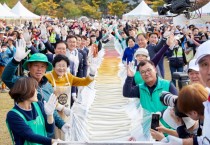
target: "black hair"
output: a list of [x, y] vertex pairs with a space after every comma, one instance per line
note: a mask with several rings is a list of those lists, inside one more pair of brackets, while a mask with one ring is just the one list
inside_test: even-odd
[[136, 38], [137, 38], [141, 35], [146, 39], [147, 39], [146, 36], [146, 34], [144, 33], [139, 33]]
[[148, 63], [155, 67], [154, 63], [150, 60], [142, 60], [141, 62], [140, 60], [139, 67], [139, 68], [147, 64]]
[[158, 38], [158, 34], [154, 32], [153, 32], [149, 34], [149, 38], [151, 35], [156, 35]]
[[126, 40], [126, 44], [128, 47], [128, 42], [130, 39], [134, 41], [135, 43], [135, 38], [131, 36], [129, 36]]
[[75, 38], [77, 40], [76, 36], [72, 35], [68, 35], [66, 39], [67, 42], [68, 39]]
[[55, 56], [52, 63], [53, 67], [55, 67], [56, 63], [62, 61], [63, 60], [67, 63], [67, 67], [69, 67], [70, 63], [70, 61], [67, 56], [59, 54]]
[[68, 48], [68, 46], [66, 42], [64, 41], [59, 41], [59, 42], [55, 44], [55, 50], [58, 44], [62, 44], [62, 43], [66, 45], [66, 48]]
[[96, 35], [91, 35], [90, 38], [92, 37], [96, 37]]

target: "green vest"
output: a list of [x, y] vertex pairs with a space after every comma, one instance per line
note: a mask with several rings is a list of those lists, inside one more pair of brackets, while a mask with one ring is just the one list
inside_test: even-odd
[[[32, 103], [34, 105], [36, 112], [37, 110], [38, 115], [35, 120], [27, 121], [25, 117], [22, 113], [17, 110], [13, 108], [11, 111], [13, 111], [19, 115], [25, 122], [33, 131], [36, 134], [47, 137], [47, 134], [45, 125], [45, 121], [43, 115], [39, 106], [36, 101]], [[25, 140], [24, 145], [41, 145], [41, 144], [29, 142], [30, 141]], [[7, 126], [10, 133], [11, 139], [12, 137], [13, 145], [14, 145], [14, 138], [12, 134], [12, 132], [9, 127], [8, 123], [7, 122]]]
[[176, 53], [176, 50], [173, 51], [173, 56], [171, 57], [183, 57], [183, 52], [182, 47], [179, 47]]
[[56, 36], [56, 33], [51, 33], [50, 37], [49, 38], [49, 42], [52, 43], [56, 43], [56, 38], [55, 40]]
[[[167, 109], [167, 106], [163, 105], [161, 101], [160, 100], [160, 95], [162, 92], [163, 91], [169, 91], [170, 83], [169, 81], [162, 79], [158, 77], [158, 80], [157, 85], [151, 95], [149, 91], [149, 90], [145, 83], [139, 85], [140, 97], [140, 103], [143, 109], [145, 109], [149, 111], [150, 112], [160, 112]], [[163, 125], [168, 128], [170, 128], [165, 122], [162, 118], [160, 120]]]
[[134, 76], [134, 80], [136, 85], [139, 85], [144, 83], [144, 80], [143, 80], [141, 75], [139, 71], [136, 71], [135, 75]]

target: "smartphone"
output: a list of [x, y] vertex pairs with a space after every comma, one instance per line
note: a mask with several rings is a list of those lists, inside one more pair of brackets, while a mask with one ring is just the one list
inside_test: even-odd
[[158, 114], [152, 114], [151, 127], [151, 129], [153, 129], [157, 131], [156, 127], [159, 127], [159, 123], [160, 115]]

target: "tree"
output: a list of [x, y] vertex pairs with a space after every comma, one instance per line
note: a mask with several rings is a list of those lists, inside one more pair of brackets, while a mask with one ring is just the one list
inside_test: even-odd
[[58, 4], [52, 0], [47, 0], [49, 1], [39, 3], [37, 6], [38, 6], [38, 9], [42, 10], [43, 13], [42, 14], [48, 15], [54, 17], [56, 17], [57, 11], [58, 6], [59, 8], [59, 4]]
[[64, 13], [65, 11], [64, 16], [67, 18], [75, 18], [81, 15], [82, 11], [80, 10], [79, 6], [74, 3], [67, 3], [63, 6], [64, 8]]
[[91, 5], [84, 1], [82, 1], [81, 6], [82, 11], [84, 15], [95, 19], [99, 19], [101, 17], [101, 13], [99, 9], [99, 5], [97, 4], [95, 0], [92, 0], [92, 5]]
[[157, 11], [157, 9], [159, 6], [163, 6], [164, 2], [165, 4], [164, 0], [157, 0], [152, 2], [152, 7], [154, 11]]
[[31, 0], [25, 0], [29, 3], [31, 3], [33, 1]]
[[128, 4], [126, 4], [121, 1], [114, 1], [116, 2], [112, 2], [108, 3], [108, 6], [109, 14], [113, 15], [117, 15], [118, 17], [122, 16], [122, 15], [125, 11]]
[[152, 5], [152, 9], [155, 11], [157, 11], [157, 9], [159, 6], [163, 6], [164, 2], [165, 4], [164, 0], [146, 0], [145, 2], [150, 5], [151, 4]]
[[5, 3], [11, 8], [19, 1], [17, 0], [0, 0], [0, 3], [3, 3], [1, 4]]

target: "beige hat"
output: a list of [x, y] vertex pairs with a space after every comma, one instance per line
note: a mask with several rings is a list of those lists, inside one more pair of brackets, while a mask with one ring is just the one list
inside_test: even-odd
[[149, 53], [147, 49], [145, 48], [141, 48], [137, 49], [134, 55], [134, 58], [136, 58], [136, 56], [140, 54], [143, 55], [147, 56], [147, 59], [150, 60]]

